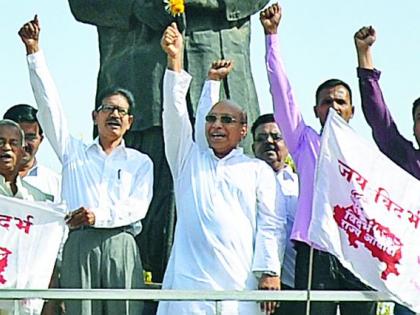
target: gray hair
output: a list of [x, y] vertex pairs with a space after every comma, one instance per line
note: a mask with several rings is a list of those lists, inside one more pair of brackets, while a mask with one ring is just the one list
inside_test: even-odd
[[25, 146], [25, 135], [23, 130], [20, 126], [19, 124], [12, 120], [8, 119], [4, 119], [0, 120], [0, 126], [13, 127], [17, 129], [20, 135], [21, 141], [21, 145], [22, 147]]

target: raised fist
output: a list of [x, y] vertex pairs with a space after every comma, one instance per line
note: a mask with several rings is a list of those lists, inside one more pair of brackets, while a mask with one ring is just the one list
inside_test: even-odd
[[233, 62], [230, 60], [218, 60], [213, 62], [210, 69], [208, 73], [208, 79], [210, 80], [214, 80], [218, 81], [222, 80], [227, 77], [233, 68]]
[[357, 49], [359, 50], [361, 49], [366, 50], [371, 46], [373, 45], [376, 40], [376, 34], [375, 29], [371, 26], [366, 26], [364, 27], [363, 27], [355, 33], [354, 38], [355, 44]]
[[179, 31], [177, 27], [176, 23], [172, 23], [171, 25], [167, 27], [163, 34], [161, 41], [161, 46], [163, 50], [167, 53], [169, 57], [174, 58], [178, 57], [181, 55], [183, 47], [183, 40], [182, 35]]
[[30, 21], [24, 24], [21, 28], [18, 33], [26, 47], [28, 54], [33, 53], [39, 50], [39, 46], [38, 48], [39, 43], [40, 25], [37, 14], [35, 15], [33, 20]]
[[281, 19], [282, 11], [281, 13], [281, 8], [277, 2], [269, 7], [264, 10], [263, 9], [260, 13], [260, 20], [262, 25], [264, 29], [265, 34], [275, 34], [277, 33], [277, 29]]

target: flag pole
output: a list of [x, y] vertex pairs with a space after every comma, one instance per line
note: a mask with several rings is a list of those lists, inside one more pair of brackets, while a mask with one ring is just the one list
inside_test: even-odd
[[313, 269], [313, 254], [314, 250], [313, 247], [310, 247], [309, 257], [308, 268], [309, 266], [308, 276], [307, 291], [306, 310], [306, 315], [310, 315], [310, 298], [311, 288]]

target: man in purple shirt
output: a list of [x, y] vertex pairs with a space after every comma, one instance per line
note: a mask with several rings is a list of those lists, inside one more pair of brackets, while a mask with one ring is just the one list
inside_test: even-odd
[[[358, 74], [363, 112], [369, 125], [371, 126], [374, 139], [381, 151], [397, 164], [415, 177], [420, 179], [420, 150], [415, 149], [412, 142], [404, 138], [399, 132], [389, 110], [386, 105], [379, 85], [380, 71], [374, 68], [372, 59], [371, 48], [376, 39], [375, 30], [371, 27], [364, 27], [355, 34], [355, 42], [357, 51], [359, 68], [357, 70]], [[412, 112], [414, 124], [413, 129], [417, 143], [420, 144], [420, 97], [413, 104]]]
[[[358, 59], [358, 74], [363, 113], [369, 125], [371, 126], [374, 139], [380, 150], [393, 161], [402, 168], [420, 180], [420, 150], [414, 148], [413, 143], [404, 138], [399, 132], [389, 110], [386, 105], [379, 85], [380, 71], [374, 68], [371, 51], [371, 47], [376, 40], [376, 33], [373, 26], [361, 28], [354, 36]], [[414, 124], [413, 129], [417, 143], [420, 144], [420, 97], [413, 104], [412, 112]], [[410, 315], [415, 313], [401, 305], [395, 304], [394, 315]]]
[[[273, 98], [274, 114], [277, 123], [281, 128], [282, 132], [290, 153], [295, 161], [300, 179], [300, 193], [294, 225], [291, 238], [295, 240], [297, 253], [296, 261], [295, 288], [300, 289], [307, 289], [309, 258], [311, 252], [308, 237], [308, 229], [311, 216], [315, 170], [320, 148], [320, 134], [310, 127], [306, 125], [296, 103], [281, 60], [277, 35], [277, 30], [281, 17], [281, 10], [277, 3], [260, 13], [260, 19], [266, 35], [266, 61], [271, 93]], [[369, 289], [342, 266], [335, 257], [323, 251], [313, 249], [313, 272], [311, 284], [311, 289], [320, 290], [364, 290]], [[331, 79], [321, 84], [316, 91], [316, 104], [313, 110], [323, 127], [330, 107], [336, 110], [344, 120], [348, 121], [352, 118], [354, 111], [351, 101], [351, 91], [349, 86], [341, 80]], [[341, 302], [339, 312], [343, 315], [368, 315], [376, 313], [376, 303], [366, 302], [359, 303], [347, 302]], [[335, 315], [337, 310], [337, 304], [329, 302], [316, 302], [310, 304], [311, 314], [321, 315]], [[299, 307], [299, 314], [305, 314], [304, 304]]]

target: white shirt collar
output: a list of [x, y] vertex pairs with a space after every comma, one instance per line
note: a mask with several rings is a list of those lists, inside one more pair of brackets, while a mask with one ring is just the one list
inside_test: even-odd
[[237, 147], [233, 149], [225, 156], [221, 158], [217, 157], [214, 152], [212, 148], [211, 149], [209, 146], [208, 151], [214, 159], [219, 160], [225, 160], [236, 157], [236, 156], [243, 155], [243, 148], [239, 147]]
[[34, 163], [31, 169], [28, 171], [26, 176], [37, 176], [38, 172], [38, 164], [36, 158], [34, 162]]
[[[16, 195], [13, 196], [17, 197], [22, 196], [22, 194], [24, 191], [21, 178], [22, 177], [18, 176], [16, 178], [16, 184], [17, 190]], [[10, 182], [6, 182], [5, 177], [2, 175], [0, 175], [0, 184], [3, 186], [7, 186], [10, 191], [12, 197], [12, 192], [10, 184], [11, 184]]]
[[292, 169], [289, 165], [285, 164], [285, 165], [278, 173], [278, 175], [282, 175], [285, 180], [290, 180], [294, 181], [295, 177], [295, 174]]
[[[91, 149], [95, 149], [99, 152], [104, 153], [104, 151], [102, 147], [99, 142], [99, 137], [96, 137], [91, 143], [86, 146], [86, 151], [88, 151]], [[122, 139], [120, 145], [118, 145], [112, 152], [112, 153], [116, 152], [115, 153], [121, 152], [124, 156], [124, 158], [127, 158], [128, 154], [124, 139]]]

